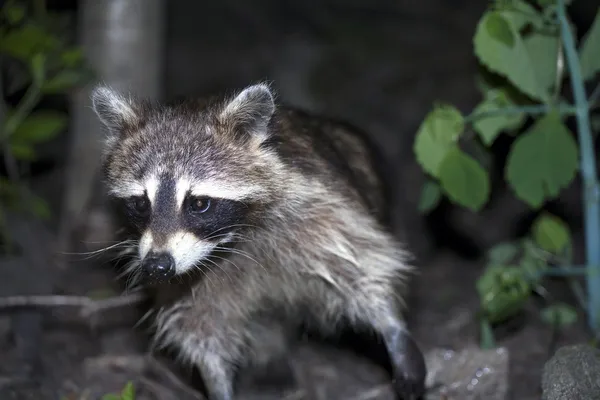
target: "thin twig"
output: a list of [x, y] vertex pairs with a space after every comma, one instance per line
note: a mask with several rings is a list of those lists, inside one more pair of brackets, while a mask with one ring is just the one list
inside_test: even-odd
[[139, 303], [146, 299], [143, 293], [137, 292], [130, 294], [103, 299], [96, 300], [83, 296], [47, 295], [19, 296], [0, 297], [0, 310], [5, 309], [39, 307], [78, 307], [82, 308], [81, 315], [87, 317], [93, 314], [104, 311], [108, 309], [118, 308]]
[[8, 140], [12, 136], [19, 126], [26, 118], [33, 109], [38, 103], [41, 96], [39, 85], [40, 84], [32, 83], [19, 103], [15, 110], [7, 119], [4, 125], [4, 129], [2, 133], [2, 140]]

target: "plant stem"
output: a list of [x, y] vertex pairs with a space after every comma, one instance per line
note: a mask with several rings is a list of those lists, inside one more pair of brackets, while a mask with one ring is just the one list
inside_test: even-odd
[[497, 110], [486, 111], [470, 115], [465, 118], [465, 122], [469, 123], [480, 119], [500, 116], [517, 115], [523, 114], [534, 115], [546, 114], [553, 110], [557, 110], [562, 115], [576, 115], [576, 107], [568, 105], [552, 106], [541, 104], [537, 105], [511, 107], [501, 108]]
[[7, 117], [2, 134], [0, 137], [3, 142], [7, 141], [33, 109], [39, 101], [41, 94], [40, 87], [34, 82], [29, 87], [27, 91], [19, 103], [14, 113]]
[[[600, 207], [599, 200], [600, 190], [596, 173], [596, 165], [593, 142], [589, 117], [589, 107], [581, 74], [578, 56], [576, 49], [575, 41], [568, 22], [564, 0], [557, 0], [557, 14], [561, 29], [561, 36], [564, 47], [566, 59], [570, 74], [570, 79], [576, 106], [576, 116], [581, 157], [580, 167], [583, 180], [583, 189], [586, 259], [586, 266], [594, 269], [600, 267]], [[600, 308], [600, 275], [587, 276], [588, 306], [588, 324], [595, 333], [600, 329], [600, 325], [598, 320]]]
[[[18, 166], [10, 150], [9, 139], [8, 141], [9, 135], [0, 134], [0, 139], [3, 139], [0, 143], [0, 148], [2, 148], [4, 159], [5, 167], [7, 172], [8, 178], [14, 182], [18, 180], [19, 176], [19, 171]], [[3, 96], [0, 100], [0, 126], [4, 125], [7, 126], [9, 125], [9, 119], [7, 115], [7, 108], [4, 101]], [[0, 95], [3, 94], [3, 83], [0, 76]], [[0, 63], [0, 70], [2, 66]]]

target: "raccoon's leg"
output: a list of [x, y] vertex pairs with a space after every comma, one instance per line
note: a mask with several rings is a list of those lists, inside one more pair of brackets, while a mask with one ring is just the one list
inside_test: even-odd
[[[238, 366], [243, 368], [239, 371], [244, 373], [244, 367], [267, 367], [272, 360], [281, 361], [286, 361], [283, 356], [284, 352], [287, 348], [287, 337], [284, 330], [271, 324], [263, 324], [260, 319], [254, 319], [250, 322], [228, 321], [226, 329], [214, 331], [213, 336], [206, 337], [199, 333], [195, 333], [189, 336], [186, 342], [192, 345], [182, 350], [189, 355], [202, 376], [206, 389], [208, 400], [232, 400], [236, 399], [237, 375]], [[284, 363], [280, 363], [277, 379], [289, 384], [293, 378], [291, 365]]]
[[243, 325], [236, 323], [236, 319], [220, 320], [216, 319], [198, 318], [206, 314], [202, 312], [196, 314], [196, 309], [189, 309], [184, 312], [178, 312], [177, 307], [172, 311], [159, 315], [159, 335], [156, 339], [160, 347], [173, 346], [177, 348], [180, 353], [180, 358], [190, 364], [198, 370], [204, 384], [206, 397], [210, 400], [234, 400], [234, 381], [237, 364], [243, 359], [245, 352], [243, 336]]
[[248, 374], [254, 386], [258, 386], [264, 389], [279, 387], [291, 388], [296, 386], [296, 378], [289, 354], [289, 339], [292, 337], [290, 327], [278, 321], [253, 317], [246, 331], [248, 335], [247, 341], [249, 348], [248, 355], [249, 355], [246, 367], [251, 368], [242, 370], [242, 376], [245, 371], [251, 372]]
[[194, 362], [200, 373], [204, 382], [206, 393], [208, 400], [234, 400], [234, 389], [233, 385], [234, 371], [232, 363], [223, 357], [223, 351], [218, 351], [212, 350], [204, 353], [195, 359]]
[[379, 294], [363, 293], [360, 297], [371, 300], [358, 305], [352, 300], [346, 301], [342, 311], [350, 320], [358, 324], [365, 325], [382, 337], [385, 346], [393, 369], [392, 373], [393, 387], [398, 397], [403, 400], [413, 400], [420, 399], [425, 393], [426, 366], [423, 354], [407, 328], [395, 306], [389, 300], [393, 294], [383, 300]]
[[359, 326], [366, 326], [381, 336], [388, 354], [392, 367], [392, 378], [394, 390], [398, 397], [403, 400], [416, 400], [421, 398], [425, 392], [426, 366], [423, 354], [408, 330], [395, 305], [389, 300], [394, 298], [393, 294], [383, 295], [385, 291], [355, 293], [352, 299], [342, 297], [323, 289], [315, 299], [322, 295], [322, 307], [313, 310], [321, 329], [325, 332], [330, 331], [339, 319], [345, 317], [352, 324]]
[[395, 315], [395, 313], [386, 310], [381, 312], [371, 324], [376, 331], [382, 336], [393, 368], [393, 384], [396, 394], [405, 400], [415, 400], [421, 398], [425, 392], [425, 382], [427, 371], [423, 354], [402, 320]]

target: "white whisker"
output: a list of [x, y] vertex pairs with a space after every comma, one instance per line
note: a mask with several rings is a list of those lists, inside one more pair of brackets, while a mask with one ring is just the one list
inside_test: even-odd
[[[221, 260], [226, 261], [234, 265], [234, 266], [237, 270], [242, 271], [240, 267], [231, 260], [228, 259], [223, 257], [217, 256], [213, 254], [213, 255], [209, 256], [212, 257], [217, 258]], [[216, 262], [209, 260], [210, 261], [216, 264]]]
[[210, 279], [209, 274], [201, 267], [204, 267], [204, 265], [200, 263], [199, 262], [200, 266], [196, 265], [195, 268], [201, 272], [213, 287], [218, 287], [216, 286], [215, 286], [213, 281]]
[[135, 246], [136, 241], [132, 240], [124, 240], [100, 249], [88, 252], [61, 252], [59, 253], [65, 255], [86, 256], [90, 256], [82, 259], [82, 260], [86, 260], [90, 259], [95, 256], [118, 248], [124, 246], [130, 247], [131, 246]]
[[259, 262], [251, 256], [248, 253], [238, 249], [228, 248], [220, 246], [216, 246], [215, 248], [223, 251], [227, 253], [227, 252], [245, 257], [254, 262], [259, 266], [265, 271], [267, 271], [267, 269]]
[[214, 265], [222, 271], [228, 277], [231, 282], [233, 282], [233, 279], [225, 269], [220, 265], [216, 262], [207, 258], [206, 259], [202, 261], [207, 262], [209, 262]]

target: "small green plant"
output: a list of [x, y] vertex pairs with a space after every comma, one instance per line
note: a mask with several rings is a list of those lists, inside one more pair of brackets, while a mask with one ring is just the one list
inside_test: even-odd
[[[135, 400], [135, 389], [134, 384], [129, 380], [119, 393], [110, 393], [104, 394], [101, 398], [101, 400]], [[82, 393], [77, 394], [73, 394], [66, 396], [62, 396], [60, 400], [87, 400], [90, 395], [87, 390]]]
[[25, 90], [17, 105], [13, 108], [6, 106], [4, 99], [0, 99], [0, 146], [8, 177], [0, 176], [0, 232], [3, 238], [7, 239], [3, 215], [3, 211], [8, 209], [24, 212], [33, 212], [40, 217], [49, 217], [49, 210], [44, 200], [34, 196], [27, 188], [22, 176], [22, 167], [36, 159], [36, 147], [54, 138], [65, 130], [68, 122], [67, 114], [36, 108], [44, 95], [65, 94], [71, 89], [88, 81], [93, 75], [87, 67], [81, 50], [68, 44], [67, 40], [58, 33], [62, 15], [47, 12], [44, 0], [22, 1], [8, 0], [0, 10], [0, 56], [3, 61], [3, 66], [8, 73], [8, 77], [2, 90], [11, 96]]
[[104, 395], [101, 400], [135, 400], [135, 391], [134, 386], [132, 382], [128, 382], [119, 394], [115, 394], [111, 393], [107, 394]]
[[[494, 346], [491, 326], [513, 316], [522, 309], [533, 293], [544, 294], [543, 279], [550, 275], [566, 276], [587, 312], [589, 325], [596, 333], [600, 332], [600, 231], [600, 194], [593, 143], [592, 124], [591, 111], [599, 104], [600, 84], [588, 98], [583, 82], [590, 82], [600, 70], [600, 7], [591, 27], [577, 46], [567, 14], [565, 0], [537, 0], [534, 4], [523, 0], [495, 0], [479, 21], [473, 40], [475, 54], [481, 67], [478, 83], [483, 99], [470, 114], [466, 115], [450, 104], [436, 104], [421, 125], [414, 142], [414, 152], [420, 165], [429, 178], [422, 190], [419, 208], [423, 214], [433, 210], [444, 196], [454, 203], [476, 212], [486, 206], [491, 194], [490, 171], [486, 161], [488, 150], [500, 135], [515, 136], [504, 171], [504, 178], [515, 196], [539, 212], [528, 236], [514, 242], [500, 243], [488, 250], [488, 265], [477, 283], [481, 310], [482, 347]], [[569, 227], [562, 219], [543, 210], [546, 202], [557, 198], [580, 172], [583, 182], [583, 206], [585, 210], [586, 266], [573, 268], [571, 235]], [[541, 313], [542, 318], [555, 328], [574, 323], [578, 312], [564, 303], [549, 304]], [[563, 97], [563, 83], [568, 76], [575, 103], [570, 105]], [[565, 124], [565, 120], [575, 116], [578, 141]], [[575, 277], [586, 275], [587, 291], [583, 290]]]

